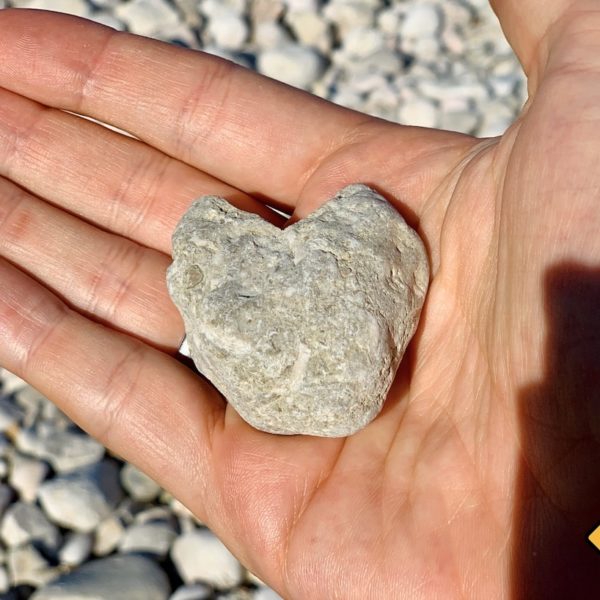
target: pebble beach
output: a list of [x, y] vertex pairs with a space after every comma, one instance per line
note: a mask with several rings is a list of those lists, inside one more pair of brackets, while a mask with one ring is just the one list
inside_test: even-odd
[[[110, 27], [214, 54], [337, 103], [393, 122], [451, 130], [481, 137], [500, 136], [518, 115], [528, 95], [524, 75], [486, 0], [0, 0], [0, 10], [9, 7], [53, 10], [90, 19]], [[276, 600], [280, 596], [248, 571], [211, 531], [174, 498], [134, 466], [122, 461], [84, 433], [44, 396], [0, 365], [0, 600], [53, 600], [83, 598], [115, 600]]]

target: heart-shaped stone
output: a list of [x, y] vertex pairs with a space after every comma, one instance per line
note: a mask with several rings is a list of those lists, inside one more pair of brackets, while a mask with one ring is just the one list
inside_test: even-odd
[[428, 285], [429, 272], [426, 254], [420, 238], [384, 198], [362, 184], [350, 185], [303, 220], [281, 230], [256, 215], [239, 210], [220, 197], [206, 196], [195, 201], [180, 221], [173, 235], [173, 262], [168, 271], [168, 289], [184, 320], [189, 347], [195, 364], [248, 423], [263, 431], [285, 434], [305, 434], [334, 437], [350, 435], [370, 422], [380, 411], [403, 354], [415, 330]]

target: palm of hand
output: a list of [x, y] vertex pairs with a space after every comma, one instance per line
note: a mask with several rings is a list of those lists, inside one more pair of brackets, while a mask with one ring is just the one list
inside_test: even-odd
[[[97, 386], [83, 379], [60, 389], [61, 377], [50, 381], [34, 369], [69, 351], [66, 329], [74, 317], [40, 316], [34, 306], [0, 298], [0, 322], [7, 325], [3, 346], [12, 349], [11, 360], [2, 353], [0, 359], [54, 397], [74, 418], [120, 454], [137, 462], [213, 527], [246, 564], [289, 598], [442, 596], [475, 590], [481, 598], [500, 594], [514, 574], [511, 553], [515, 544], [520, 472], [524, 461], [550, 503], [559, 499], [557, 513], [575, 508], [544, 479], [545, 459], [528, 452], [523, 440], [523, 391], [544, 378], [544, 283], [548, 268], [598, 249], [585, 207], [578, 211], [555, 196], [553, 211], [543, 210], [541, 190], [555, 192], [550, 183], [562, 182], [565, 194], [579, 189], [594, 155], [581, 155], [575, 167], [559, 151], [574, 135], [590, 136], [589, 122], [566, 121], [558, 127], [550, 118], [563, 110], [567, 90], [586, 83], [560, 66], [540, 86], [526, 113], [501, 140], [478, 141], [465, 136], [408, 129], [328, 108], [320, 125], [339, 120], [338, 144], [324, 154], [318, 144], [305, 157], [295, 214], [304, 216], [314, 202], [353, 180], [373, 184], [417, 220], [431, 256], [433, 277], [421, 324], [381, 416], [363, 431], [348, 439], [283, 438], [254, 431], [176, 360], [135, 340], [89, 325], [88, 340], [78, 341], [81, 351], [105, 343], [95, 362]], [[182, 327], [163, 290], [154, 306], [136, 307], [149, 326], [127, 324], [136, 313], [135, 301], [125, 305], [121, 294], [114, 294], [125, 316], [102, 308], [102, 300], [79, 308], [83, 313], [167, 350], [173, 350]], [[171, 207], [150, 205], [127, 231], [113, 230], [153, 249], [136, 254], [135, 274], [147, 270], [149, 281], [163, 281], [167, 259], [160, 255], [184, 201]], [[35, 353], [16, 332], [25, 319], [50, 323], [42, 332], [50, 347], [36, 346]], [[55, 307], [41, 287], [5, 265], [3, 273], [26, 296], [35, 295]], [[560, 447], [565, 455], [585, 433], [579, 423]], [[572, 245], [556, 246], [556, 234], [564, 236], [570, 226], [582, 233]], [[187, 166], [170, 166], [192, 190], [197, 183]], [[165, 149], [194, 164], [187, 146]], [[198, 113], [188, 107], [173, 137]], [[87, 100], [82, 95], [78, 101], [55, 100], [74, 111]], [[590, 438], [586, 451], [592, 464], [599, 451]], [[82, 216], [106, 228], [100, 213]], [[162, 320], [163, 335], [153, 338], [151, 327]], [[15, 90], [35, 98], [38, 92], [26, 85]], [[18, 166], [11, 178], [35, 190], [35, 184], [19, 180]], [[58, 360], [67, 375], [72, 367], [66, 357]], [[310, 101], [280, 90], [300, 105]], [[597, 478], [592, 477], [588, 492], [598, 491]], [[112, 258], [126, 264], [128, 251]], [[161, 182], [151, 181], [146, 186], [155, 192]], [[268, 191], [284, 188], [283, 177]], [[161, 146], [150, 134], [145, 141]], [[100, 109], [89, 113], [103, 119]]]

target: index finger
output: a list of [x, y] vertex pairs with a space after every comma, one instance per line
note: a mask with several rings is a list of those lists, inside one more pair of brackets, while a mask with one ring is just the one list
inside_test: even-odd
[[0, 86], [48, 105], [87, 115], [127, 131], [167, 153], [249, 193], [275, 198], [291, 207], [321, 157], [325, 156], [341, 144], [347, 131], [365, 120], [365, 116], [340, 107], [252, 72], [220, 58], [114, 30], [76, 17], [51, 12], [6, 9], [0, 15]]

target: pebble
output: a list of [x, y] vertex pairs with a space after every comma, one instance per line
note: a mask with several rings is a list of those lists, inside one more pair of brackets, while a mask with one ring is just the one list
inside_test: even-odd
[[0, 535], [4, 543], [9, 547], [21, 546], [26, 543], [33, 542], [37, 544], [47, 552], [52, 553], [59, 547], [61, 540], [61, 535], [57, 527], [49, 521], [42, 511], [35, 504], [28, 504], [20, 501], [11, 505], [6, 511], [0, 527]]
[[[90, 5], [84, 0], [52, 0], [51, 6], [51, 10], [83, 17], [89, 16], [90, 12]], [[42, 9], [49, 10], [49, 5], [48, 0], [13, 0], [13, 6], [19, 8]]]
[[374, 22], [374, 11], [372, 7], [368, 5], [360, 3], [353, 3], [346, 0], [332, 0], [324, 6], [323, 11], [324, 16], [336, 27], [339, 37], [343, 38], [349, 30], [359, 27], [369, 28]]
[[354, 28], [347, 32], [344, 38], [342, 49], [349, 59], [361, 59], [369, 57], [385, 48], [385, 41], [382, 31], [372, 28]]
[[170, 597], [169, 600], [206, 600], [212, 597], [212, 590], [209, 586], [202, 584], [192, 584], [179, 587]]
[[440, 10], [438, 6], [430, 3], [416, 3], [412, 4], [403, 21], [400, 28], [400, 32], [401, 38], [414, 38], [431, 37], [436, 34], [441, 24]]
[[12, 458], [11, 472], [9, 479], [10, 484], [19, 494], [21, 499], [27, 502], [32, 502], [36, 499], [40, 485], [47, 475], [49, 471], [47, 463], [31, 457], [15, 452]]
[[171, 549], [171, 557], [181, 577], [186, 584], [200, 582], [207, 583], [218, 588], [229, 588], [240, 584], [244, 578], [244, 569], [235, 557], [215, 535], [209, 529], [196, 529], [177, 538]]
[[0, 458], [0, 479], [4, 479], [8, 476], [9, 470], [8, 464], [5, 458]]
[[60, 549], [58, 555], [60, 563], [71, 567], [78, 566], [84, 562], [89, 556], [91, 552], [93, 544], [93, 536], [87, 533], [75, 532], [69, 532], [63, 545]]
[[12, 501], [15, 494], [11, 487], [4, 483], [0, 483], [0, 519], [5, 514], [6, 509]]
[[265, 75], [299, 88], [307, 89], [313, 81], [319, 77], [325, 67], [323, 59], [314, 49], [302, 46], [290, 45], [283, 47], [268, 49], [260, 53], [257, 63], [258, 70]]
[[9, 590], [10, 584], [7, 569], [2, 565], [0, 565], [0, 594], [4, 594]]
[[29, 386], [27, 382], [11, 372], [7, 370], [0, 367], [0, 377], [2, 381], [2, 392], [5, 396], [13, 393], [18, 390], [22, 389]]
[[407, 125], [425, 127], [435, 127], [438, 122], [438, 112], [434, 103], [427, 99], [423, 98], [413, 98], [415, 99], [403, 103], [398, 112], [399, 121], [403, 124]]
[[35, 593], [30, 600], [82, 600], [87, 599], [110, 600], [167, 600], [171, 591], [167, 576], [154, 561], [146, 557], [131, 555], [115, 556], [94, 560], [72, 571], [61, 576]]
[[126, 463], [121, 470], [120, 475], [121, 484], [131, 497], [135, 500], [142, 502], [150, 502], [157, 497], [161, 490], [160, 486], [157, 484], [148, 476], [132, 464]]
[[118, 545], [119, 541], [124, 533], [125, 529], [120, 519], [113, 514], [99, 524], [95, 531], [95, 537], [93, 549], [93, 553], [97, 556], [104, 556], [111, 553]]
[[287, 30], [282, 27], [278, 22], [266, 21], [257, 24], [253, 32], [253, 42], [263, 50], [276, 48], [290, 43], [291, 39]]
[[106, 517], [117, 504], [123, 495], [119, 482], [118, 468], [113, 461], [103, 461], [94, 465], [57, 477], [44, 483], [39, 490], [39, 498], [42, 506], [50, 518], [56, 523], [65, 528], [85, 532], [91, 531]]
[[246, 21], [238, 14], [232, 12], [211, 17], [210, 24], [210, 30], [214, 43], [224, 49], [229, 50], [241, 50], [249, 34], [249, 30]]
[[272, 589], [268, 587], [260, 587], [255, 591], [254, 596], [254, 600], [283, 600], [283, 598]]
[[15, 429], [23, 419], [24, 415], [23, 411], [19, 409], [9, 397], [0, 397], [0, 432], [6, 432]]
[[105, 452], [104, 447], [98, 442], [85, 434], [67, 430], [61, 430], [50, 423], [38, 424], [37, 429], [25, 429], [19, 432], [15, 441], [17, 448], [26, 454], [48, 461], [57, 473], [66, 473], [88, 465], [96, 464], [103, 456]]
[[303, 45], [314, 47], [322, 53], [327, 53], [331, 49], [332, 43], [331, 26], [320, 14], [308, 11], [301, 11], [286, 14], [286, 22], [294, 33], [297, 40]]
[[166, 0], [129, 0], [129, 1], [118, 3], [114, 9], [114, 15], [128, 26], [128, 30], [139, 35], [151, 36], [162, 30], [164, 27], [177, 25], [179, 23], [178, 14]]
[[118, 549], [120, 553], [144, 553], [152, 555], [158, 558], [163, 558], [167, 555], [176, 536], [174, 529], [167, 523], [146, 523], [132, 525], [125, 530], [119, 542]]
[[58, 569], [55, 567], [51, 567], [49, 563], [36, 548], [34, 544], [29, 543], [14, 548], [10, 548], [8, 552], [7, 563], [9, 575], [9, 579], [12, 586], [26, 585], [37, 586], [43, 585], [55, 578], [58, 574]]

